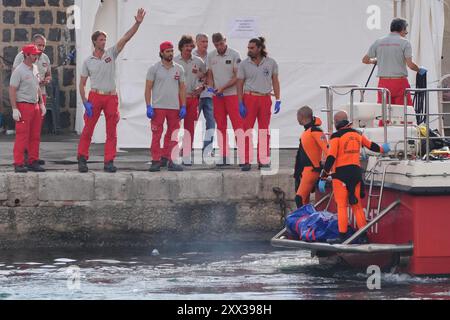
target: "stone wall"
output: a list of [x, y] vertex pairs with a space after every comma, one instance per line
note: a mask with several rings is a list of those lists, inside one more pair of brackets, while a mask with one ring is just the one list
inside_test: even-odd
[[288, 205], [294, 209], [293, 197], [294, 193], [292, 170], [285, 169], [273, 176], [261, 176], [260, 172], [243, 173], [234, 171], [200, 172], [193, 171], [176, 173], [164, 172], [154, 174], [147, 172], [135, 172], [111, 174], [96, 171], [85, 174], [73, 172], [49, 172], [41, 174], [30, 173], [26, 174], [0, 173], [0, 248], [38, 247], [123, 246], [138, 246], [159, 243], [168, 244], [181, 241], [267, 241], [282, 229], [281, 210], [272, 189], [277, 186], [286, 192]]
[[[12, 62], [22, 46], [30, 42], [34, 34], [39, 33], [44, 35], [47, 39], [47, 47], [45, 51], [52, 63], [52, 73], [54, 78], [58, 79], [60, 91], [60, 128], [66, 131], [73, 131], [75, 122], [76, 100], [76, 91], [75, 68], [74, 64], [63, 65], [67, 55], [75, 46], [75, 32], [66, 28], [66, 8], [74, 4], [74, 0], [1, 0], [0, 15], [1, 22], [0, 27], [0, 56], [3, 56], [0, 60], [0, 79], [2, 86], [0, 92], [0, 106], [6, 114], [10, 114], [10, 106], [8, 94], [8, 88]], [[8, 126], [14, 126], [10, 120]]]

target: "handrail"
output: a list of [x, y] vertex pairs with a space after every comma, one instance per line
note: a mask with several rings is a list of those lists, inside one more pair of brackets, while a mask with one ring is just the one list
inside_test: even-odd
[[[386, 104], [386, 100], [388, 96], [389, 106], [389, 110], [391, 110], [391, 94], [389, 90], [385, 88], [374, 88], [376, 87], [363, 88], [357, 87], [359, 88], [355, 88], [351, 89], [350, 96], [350, 122], [353, 122], [354, 118], [354, 111], [353, 113], [354, 105], [354, 92], [357, 91], [363, 92], [366, 91], [372, 91], [381, 92], [382, 98], [382, 116], [384, 131], [384, 143], [387, 143], [387, 127]], [[390, 119], [391, 121], [391, 115], [390, 117], [389, 121]]]
[[[334, 130], [333, 126], [334, 122], [333, 115], [334, 111], [333, 98], [333, 89], [350, 89], [350, 112], [349, 117], [351, 122], [353, 122], [354, 108], [354, 92], [358, 90], [361, 94], [362, 102], [364, 101], [363, 97], [364, 91], [374, 91], [381, 92], [382, 98], [382, 114], [384, 129], [384, 143], [387, 143], [387, 123], [386, 106], [388, 101], [389, 106], [389, 110], [391, 110], [391, 94], [389, 90], [385, 88], [365, 87], [360, 87], [357, 85], [350, 84], [348, 85], [321, 85], [320, 88], [322, 89], [326, 89], [326, 109], [322, 109], [321, 111], [327, 113], [327, 126], [328, 134], [332, 134]], [[391, 116], [389, 114], [389, 119]]]
[[330, 135], [332, 134], [334, 130], [333, 125], [333, 115], [334, 111], [333, 100], [333, 89], [343, 89], [356, 88], [360, 86], [353, 84], [349, 84], [347, 85], [321, 85], [320, 88], [322, 89], [326, 89], [326, 109], [325, 109], [320, 110], [327, 113], [327, 126], [328, 134]]
[[441, 116], [450, 115], [450, 113], [444, 113], [440, 112], [436, 113], [430, 113], [429, 104], [430, 104], [429, 97], [430, 92], [450, 92], [450, 88], [417, 88], [415, 89], [409, 88], [405, 90], [404, 95], [404, 148], [405, 152], [404, 159], [407, 160], [408, 156], [406, 151], [408, 142], [409, 139], [422, 140], [421, 138], [412, 137], [408, 136], [408, 125], [406, 120], [409, 115], [407, 110], [408, 106], [408, 95], [412, 93], [425, 93], [425, 107], [426, 113], [416, 114], [414, 115], [423, 115], [427, 117], [425, 122], [426, 128], [426, 137], [425, 135], [426, 143], [426, 162], [429, 163], [430, 161], [430, 140], [450, 138], [446, 136], [444, 131], [442, 136], [433, 138], [429, 136], [430, 126], [430, 116], [434, 116], [437, 117]]
[[364, 233], [365, 232], [374, 225], [380, 220], [388, 213], [394, 208], [402, 202], [400, 200], [396, 200], [380, 213], [378, 214], [376, 218], [370, 221], [367, 225], [360, 229], [358, 231], [345, 241], [342, 243], [345, 245], [349, 244]]

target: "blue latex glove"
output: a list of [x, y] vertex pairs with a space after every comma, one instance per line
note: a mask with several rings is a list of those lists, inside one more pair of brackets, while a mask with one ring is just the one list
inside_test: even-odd
[[150, 119], [152, 119], [154, 115], [154, 110], [151, 104], [149, 105], [147, 105], [147, 117]]
[[274, 113], [277, 114], [280, 112], [281, 108], [281, 101], [276, 101], [274, 109]]
[[180, 120], [185, 118], [185, 117], [187, 113], [186, 108], [187, 107], [183, 105], [180, 110], [179, 115]]
[[244, 103], [242, 102], [240, 102], [239, 105], [239, 111], [241, 118], [245, 118], [247, 115], [247, 109]]
[[421, 68], [420, 66], [418, 73], [420, 76], [424, 76], [427, 72], [428, 70], [422, 66]]
[[87, 101], [83, 103], [83, 104], [85, 108], [85, 112], [88, 118], [91, 118], [93, 115], [93, 106], [91, 102]]
[[318, 188], [321, 193], [325, 193], [326, 191], [326, 180], [320, 180], [318, 184]]
[[217, 89], [211, 88], [213, 87], [208, 87], [207, 92], [215, 94], [216, 96], [221, 98], [222, 97], [225, 95], [223, 93], [217, 94]]
[[391, 150], [390, 145], [388, 143], [384, 143], [382, 146], [384, 153], [385, 154], [389, 153]]

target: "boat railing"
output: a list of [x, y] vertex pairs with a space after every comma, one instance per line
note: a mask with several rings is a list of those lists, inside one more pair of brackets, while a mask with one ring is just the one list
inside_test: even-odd
[[[441, 93], [446, 92], [450, 92], [450, 88], [424, 88], [420, 89], [406, 89], [404, 96], [404, 116], [406, 120], [408, 116], [420, 116], [425, 117], [425, 123], [426, 132], [425, 137], [417, 136], [419, 137], [408, 136], [408, 126], [407, 121], [404, 121], [404, 159], [407, 160], [408, 159], [407, 148], [409, 140], [419, 141], [423, 141], [424, 138], [426, 142], [425, 155], [425, 161], [430, 163], [430, 140], [436, 140], [450, 138], [450, 137], [446, 136], [444, 131], [442, 136], [436, 137], [430, 137], [430, 117], [441, 117], [445, 116], [450, 115], [450, 113], [439, 112], [435, 113], [430, 113], [430, 93], [432, 92]], [[425, 93], [425, 98], [424, 113], [416, 113], [412, 114], [408, 113], [408, 95], [412, 93], [416, 94], [421, 93]]]
[[[364, 93], [367, 91], [375, 91], [381, 93], [382, 107], [382, 118], [384, 129], [384, 142], [387, 143], [387, 125], [391, 119], [391, 94], [389, 90], [385, 88], [367, 87], [360, 87], [357, 85], [349, 84], [351, 85], [323, 85], [319, 87], [326, 90], [326, 108], [321, 110], [323, 112], [327, 114], [327, 125], [328, 135], [331, 135], [334, 131], [334, 94], [342, 95], [346, 95], [350, 94], [350, 103], [349, 118], [352, 123], [354, 120], [354, 98], [355, 92], [360, 92], [361, 98], [360, 102], [364, 102]], [[342, 93], [337, 92], [336, 89], [349, 89], [349, 91]], [[386, 113], [389, 105], [389, 115]]]
[[[334, 130], [334, 120], [333, 118], [334, 114], [334, 94], [343, 95], [347, 95], [350, 91], [344, 93], [340, 93], [335, 90], [338, 89], [348, 89], [357, 88], [360, 86], [353, 84], [347, 84], [343, 85], [321, 85], [320, 88], [326, 90], [326, 108], [320, 111], [327, 114], [327, 127], [328, 135], [332, 134]], [[363, 101], [363, 95], [361, 91], [361, 98]]]
[[[387, 144], [387, 132], [388, 134], [387, 126], [391, 121], [391, 109], [392, 111], [391, 102], [391, 94], [389, 90], [385, 88], [366, 87], [362, 88], [359, 87], [350, 89], [350, 108], [349, 113], [350, 122], [354, 122], [354, 94], [357, 90], [362, 93], [366, 91], [375, 91], [381, 93], [382, 109], [382, 117], [384, 132], [383, 138], [384, 138], [383, 142]], [[389, 120], [387, 114], [387, 105], [389, 108]]]

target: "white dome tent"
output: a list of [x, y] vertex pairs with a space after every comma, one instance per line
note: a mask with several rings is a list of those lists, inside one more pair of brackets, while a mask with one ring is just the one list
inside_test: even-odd
[[[242, 57], [246, 56], [247, 41], [252, 34], [266, 36], [269, 54], [279, 62], [282, 93], [282, 111], [272, 118], [271, 128], [279, 131], [280, 141], [271, 141], [274, 147], [297, 148], [301, 129], [296, 120], [296, 110], [303, 105], [311, 105], [319, 116], [324, 116], [319, 112], [325, 106], [325, 95], [319, 87], [324, 84], [365, 84], [371, 68], [361, 63], [361, 59], [367, 51], [371, 43], [389, 32], [389, 25], [395, 11], [410, 20], [410, 35], [415, 55], [414, 60], [428, 68], [431, 86], [441, 75], [441, 62], [444, 21], [443, 1], [437, 0], [394, 1], [390, 0], [290, 0], [263, 2], [254, 0], [240, 1], [192, 0], [188, 1], [174, 0], [107, 0], [101, 1], [75, 0], [76, 5], [80, 8], [81, 28], [77, 29], [77, 67], [78, 75], [83, 62], [92, 50], [90, 36], [94, 30], [101, 29], [108, 33], [108, 46], [112, 46], [133, 24], [136, 11], [140, 6], [147, 10], [147, 15], [141, 28], [119, 56], [117, 82], [120, 99], [121, 120], [118, 126], [118, 148], [149, 148], [151, 139], [150, 125], [145, 113], [144, 90], [145, 76], [149, 67], [159, 59], [158, 54], [159, 43], [168, 39], [177, 44], [182, 34], [189, 34], [222, 32], [227, 36], [229, 46], [239, 51]], [[254, 21], [253, 30], [245, 33], [233, 32], [233, 21], [246, 18]], [[93, 143], [103, 143], [105, 138], [104, 118], [102, 116], [93, 137]], [[78, 96], [76, 131], [80, 133], [83, 127], [83, 106]], [[197, 130], [194, 146], [201, 147], [202, 130]], [[336, 97], [335, 105], [348, 103], [348, 97]], [[369, 86], [376, 86], [377, 79], [373, 77]], [[374, 100], [376, 96], [366, 95], [366, 100]], [[411, 73], [411, 83], [415, 84], [415, 74]], [[202, 128], [202, 116], [197, 128]]]

